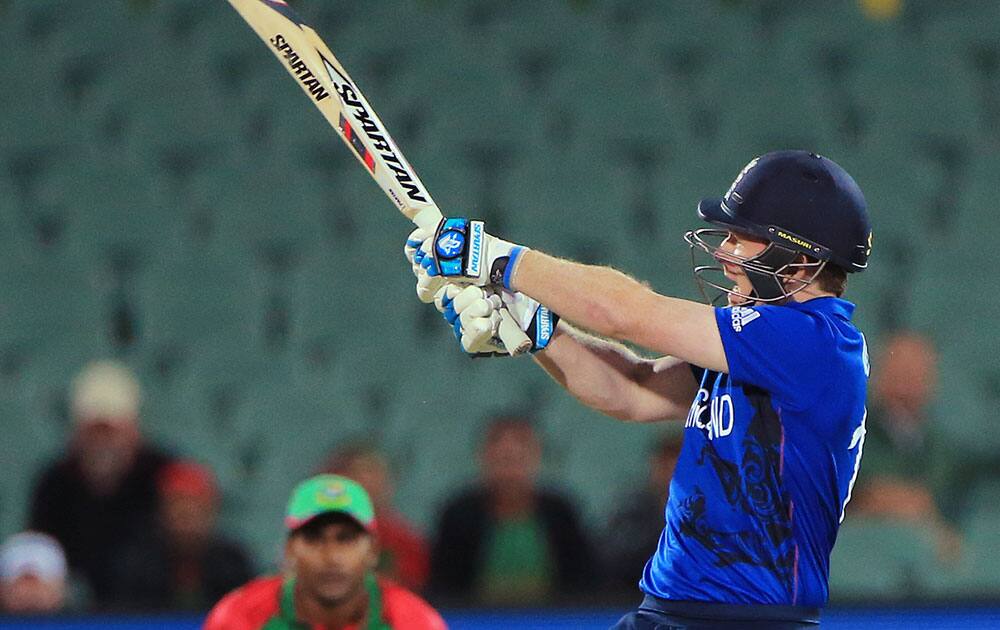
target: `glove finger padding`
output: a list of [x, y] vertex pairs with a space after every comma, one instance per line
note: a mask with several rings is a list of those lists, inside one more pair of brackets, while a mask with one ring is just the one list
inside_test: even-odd
[[457, 319], [458, 315], [455, 311], [453, 303], [456, 296], [461, 292], [463, 287], [453, 284], [446, 284], [438, 289], [433, 300], [435, 306], [439, 312], [443, 314], [446, 320], [451, 324]]
[[496, 339], [494, 331], [495, 324], [488, 318], [475, 318], [467, 324], [463, 324], [462, 328], [461, 343], [464, 350], [470, 353], [505, 352], [504, 348], [496, 343]]
[[444, 313], [445, 306], [444, 301], [447, 300], [449, 301], [454, 298], [448, 296], [448, 289], [449, 285], [445, 285], [438, 290], [435, 294], [433, 302], [436, 308], [440, 313]]
[[421, 302], [426, 303], [435, 302], [437, 294], [446, 284], [448, 280], [438, 277], [430, 277], [422, 267], [414, 266], [413, 270], [417, 279], [416, 288], [417, 297]]
[[481, 288], [469, 285], [457, 294], [452, 304], [454, 311], [457, 315], [461, 332], [460, 338], [463, 348], [468, 352], [477, 353], [503, 351], [502, 347], [495, 338], [501, 318], [497, 309], [501, 307], [502, 303], [498, 296], [488, 294]]
[[458, 314], [464, 316], [467, 312], [469, 317], [482, 317], [487, 315], [492, 311], [494, 307], [493, 303], [489, 301], [485, 290], [476, 286], [466, 286], [458, 292], [454, 299], [454, 306], [455, 310]]
[[404, 254], [409, 262], [413, 265], [419, 265], [420, 261], [415, 259], [418, 252], [421, 252], [421, 247], [434, 233], [422, 228], [417, 228], [410, 233], [404, 246]]
[[446, 282], [440, 278], [431, 277], [422, 263], [427, 255], [429, 245], [427, 245], [429, 238], [433, 233], [418, 227], [410, 233], [404, 246], [404, 254], [411, 264], [411, 269], [417, 279], [416, 292], [419, 300], [425, 304], [434, 301], [436, 293]]

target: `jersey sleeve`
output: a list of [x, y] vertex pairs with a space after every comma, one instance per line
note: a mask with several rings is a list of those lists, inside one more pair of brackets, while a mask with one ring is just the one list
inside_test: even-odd
[[736, 384], [757, 386], [767, 391], [777, 400], [794, 408], [803, 409], [809, 406], [828, 385], [830, 361], [833, 355], [834, 335], [826, 320], [790, 307], [765, 305], [752, 307], [719, 307], [714, 310], [727, 361], [731, 380]]
[[239, 606], [233, 597], [229, 596], [220, 601], [209, 613], [202, 627], [205, 630], [251, 630], [248, 620], [244, 619]]
[[447, 625], [438, 612], [419, 596], [399, 586], [382, 582], [386, 621], [393, 630], [447, 630]]
[[280, 578], [265, 578], [256, 580], [224, 596], [210, 611], [203, 625], [203, 630], [259, 630], [265, 626], [271, 617], [278, 614], [279, 607], [278, 592], [281, 582]]

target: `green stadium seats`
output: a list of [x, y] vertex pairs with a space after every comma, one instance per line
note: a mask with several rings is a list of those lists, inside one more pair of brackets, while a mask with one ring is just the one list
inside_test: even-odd
[[[6, 376], [0, 394], [0, 420], [7, 429], [5, 439], [0, 441], [0, 458], [7, 473], [0, 480], [0, 531], [5, 535], [24, 529], [27, 525], [29, 507], [28, 498], [37, 478], [37, 474], [49, 457], [54, 456], [62, 442], [63, 432], [58, 421], [45, 413], [45, 398], [39, 387], [32, 388], [25, 386], [23, 380]], [[21, 378], [28, 378], [33, 375], [24, 374]]]
[[1000, 543], [1000, 519], [996, 509], [996, 493], [992, 495], [993, 504], [989, 506], [978, 505], [979, 510], [974, 510], [962, 529], [963, 537], [958, 559], [933, 571], [928, 571], [927, 580], [935, 595], [945, 598], [988, 598], [1000, 588], [1000, 569], [995, 561], [994, 551]]
[[192, 246], [148, 261], [137, 275], [135, 282], [135, 301], [139, 316], [140, 348], [150, 350], [169, 345], [195, 345], [220, 337], [244, 340], [257, 339], [264, 310], [266, 288], [253, 258], [240, 251], [226, 252], [219, 248]]
[[854, 599], [876, 598], [888, 600], [920, 597], [926, 588], [921, 576], [935, 561], [934, 533], [926, 527], [864, 517], [852, 517], [848, 507], [848, 514], [839, 531], [830, 564], [830, 599], [843, 601]]
[[152, 168], [146, 169], [120, 159], [90, 159], [82, 155], [78, 160], [61, 160], [54, 163], [39, 185], [39, 197], [64, 213], [65, 231], [69, 246], [81, 256], [91, 257], [94, 264], [106, 260], [113, 250], [123, 248], [135, 252], [139, 256], [158, 247], [174, 247], [183, 236], [183, 213], [172, 207], [162, 179]]

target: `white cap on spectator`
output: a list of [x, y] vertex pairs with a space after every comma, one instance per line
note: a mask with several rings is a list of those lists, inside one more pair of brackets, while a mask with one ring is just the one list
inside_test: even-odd
[[28, 574], [33, 575], [44, 581], [55, 581], [65, 579], [67, 572], [66, 559], [61, 545], [52, 537], [38, 532], [23, 532], [9, 537], [0, 548], [0, 580], [10, 582]]
[[129, 422], [137, 419], [141, 396], [140, 386], [132, 371], [124, 365], [115, 361], [96, 361], [87, 365], [75, 378], [73, 382], [72, 407], [74, 418], [78, 424], [98, 420], [116, 422]]

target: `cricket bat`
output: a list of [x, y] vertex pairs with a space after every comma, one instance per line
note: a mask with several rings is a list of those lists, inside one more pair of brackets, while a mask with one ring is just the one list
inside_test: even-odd
[[[433, 231], [441, 220], [442, 213], [360, 90], [318, 34], [295, 13], [284, 0], [227, 0], [268, 46], [364, 167], [401, 213], [420, 227]], [[511, 355], [518, 355], [530, 349], [531, 341], [505, 308], [500, 308], [501, 320], [498, 335]]]

